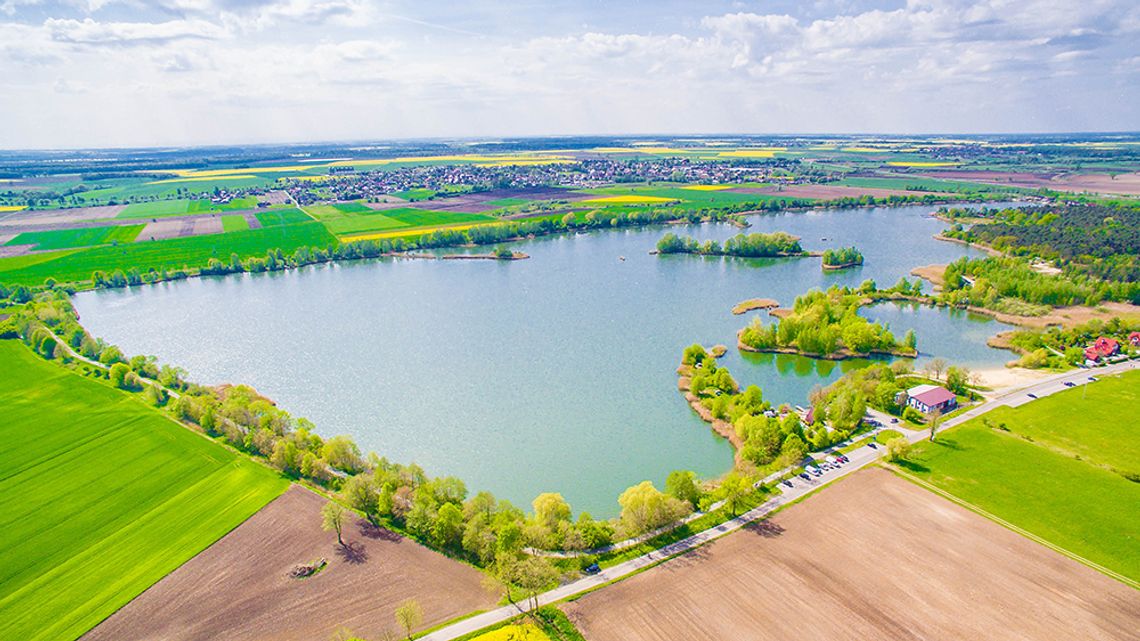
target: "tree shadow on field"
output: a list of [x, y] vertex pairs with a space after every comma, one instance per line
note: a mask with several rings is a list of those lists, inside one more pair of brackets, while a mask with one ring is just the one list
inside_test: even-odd
[[682, 570], [702, 561], [707, 559], [710, 555], [711, 542], [686, 552], [668, 561], [660, 566], [665, 571], [673, 571]]
[[744, 530], [752, 534], [760, 536], [764, 538], [773, 538], [781, 536], [785, 532], [785, 528], [781, 525], [770, 520], [764, 520], [758, 521], [745, 526]]
[[921, 474], [930, 472], [930, 468], [920, 463], [913, 461], [903, 459], [903, 460], [894, 461], [896, 465], [910, 472]]
[[936, 436], [935, 440], [933, 442], [934, 445], [955, 451], [965, 451], [965, 448], [960, 445], [954, 440]]
[[368, 557], [367, 551], [363, 544], [355, 541], [348, 541], [341, 545], [337, 545], [337, 552], [341, 559], [350, 564], [361, 564], [367, 561]]
[[358, 520], [357, 525], [359, 534], [367, 539], [380, 540], [393, 543], [399, 543], [404, 539], [392, 531], [369, 522], [365, 520]]

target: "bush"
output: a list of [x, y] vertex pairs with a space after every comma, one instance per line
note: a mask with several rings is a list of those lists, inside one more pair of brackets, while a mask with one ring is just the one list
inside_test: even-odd
[[920, 424], [925, 422], [925, 418], [923, 414], [916, 409], [908, 406], [904, 410], [902, 415], [905, 420]]

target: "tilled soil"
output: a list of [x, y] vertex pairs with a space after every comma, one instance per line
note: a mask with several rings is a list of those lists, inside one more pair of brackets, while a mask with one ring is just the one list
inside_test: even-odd
[[[367, 639], [383, 638], [387, 631], [400, 638], [393, 612], [405, 599], [414, 598], [421, 604], [425, 628], [495, 604], [496, 597], [484, 589], [480, 571], [361, 520], [345, 526], [344, 537], [348, 550], [338, 545], [335, 533], [322, 531], [320, 510], [326, 500], [296, 485], [229, 534], [145, 592], [84, 636], [85, 641], [175, 640], [325, 640], [342, 626]], [[329, 565], [312, 577], [296, 580], [288, 575], [295, 566], [314, 562], [324, 557]]]
[[763, 522], [563, 607], [590, 641], [672, 641], [680, 639], [831, 641], [835, 639], [913, 640], [1014, 639], [1025, 641], [1140, 639], [1140, 592], [878, 468], [861, 472]]

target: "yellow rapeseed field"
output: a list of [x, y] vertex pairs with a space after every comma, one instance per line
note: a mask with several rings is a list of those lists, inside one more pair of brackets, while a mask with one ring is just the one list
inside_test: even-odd
[[474, 638], [472, 641], [550, 641], [548, 636], [541, 630], [533, 624], [527, 623], [520, 625], [510, 625], [502, 627]]
[[720, 157], [745, 158], [770, 158], [774, 157], [774, 152], [779, 151], [784, 151], [784, 148], [757, 148], [753, 149], [740, 149], [720, 152], [716, 155]]
[[928, 161], [888, 161], [886, 164], [890, 166], [905, 167], [927, 168], [932, 167], [951, 167], [956, 166], [960, 163], [954, 162]]
[[256, 178], [256, 176], [251, 174], [237, 174], [233, 175], [212, 176], [194, 177], [184, 177], [147, 182], [146, 184], [157, 184], [178, 183], [229, 180], [252, 178]]
[[681, 189], [700, 191], [717, 191], [730, 189], [734, 185], [691, 185], [683, 187]]
[[623, 196], [614, 196], [602, 197], [584, 200], [581, 202], [589, 204], [642, 204], [651, 203], [670, 202], [677, 199], [656, 196], [640, 195], [627, 195]]
[[18, 206], [4, 205], [0, 205], [0, 213], [6, 213], [24, 210], [27, 206]]
[[297, 172], [310, 170], [318, 165], [291, 165], [289, 166], [275, 166], [229, 169], [207, 170], [195, 170], [191, 169], [179, 170], [172, 170], [172, 172], [181, 177], [188, 178], [207, 178], [230, 177], [242, 174], [250, 174], [250, 172], [269, 173]]
[[481, 225], [492, 224], [496, 221], [489, 221], [484, 223], [473, 223], [419, 227], [410, 227], [397, 230], [347, 236], [340, 238], [345, 242], [351, 242], [367, 240], [375, 240], [414, 235], [421, 235], [433, 232], [439, 230], [449, 230], [460, 231], [472, 228]]

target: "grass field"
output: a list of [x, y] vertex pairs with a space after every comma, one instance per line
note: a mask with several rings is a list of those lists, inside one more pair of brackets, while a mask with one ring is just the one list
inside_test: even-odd
[[1130, 372], [1115, 379], [1107, 377], [1085, 389], [1071, 390], [1014, 409], [1001, 408], [940, 435], [936, 442], [920, 444], [904, 469], [925, 481], [1051, 543], [1134, 580], [1140, 580], [1140, 530], [1136, 525], [1136, 506], [1140, 504], [1140, 483], [1131, 482], [1110, 468], [1135, 471], [1137, 446], [1132, 412], [1140, 383], [1140, 372]]
[[432, 211], [406, 207], [382, 210], [373, 210], [359, 203], [353, 202], [306, 206], [305, 211], [320, 222], [332, 233], [340, 237], [365, 235], [371, 232], [388, 232], [402, 230], [422, 234], [428, 228], [482, 222], [494, 222], [496, 218], [483, 214], [443, 211]]
[[229, 232], [244, 231], [250, 229], [249, 224], [243, 215], [226, 215], [222, 217], [222, 223], [224, 232]]
[[86, 247], [105, 244], [133, 242], [145, 225], [132, 225], [97, 227], [55, 230], [35, 232], [26, 232], [18, 235], [8, 242], [7, 245], [35, 244], [37, 250], [53, 250]]
[[207, 199], [192, 199], [162, 200], [130, 204], [116, 217], [120, 219], [141, 219], [225, 211], [233, 211], [251, 209], [257, 207], [257, 197], [236, 198], [225, 204], [216, 204]]
[[77, 637], [235, 527], [287, 488], [287, 482], [271, 471], [198, 436], [131, 396], [43, 361], [20, 342], [0, 340], [0, 370], [5, 371], [0, 393], [0, 435], [6, 446], [0, 450], [0, 639], [69, 640]]
[[263, 210], [256, 213], [256, 217], [263, 227], [270, 227], [309, 222], [313, 220], [312, 218], [296, 208]]
[[227, 261], [234, 252], [241, 257], [263, 256], [268, 249], [280, 249], [289, 254], [301, 246], [326, 247], [336, 244], [336, 239], [319, 223], [306, 219], [308, 222], [279, 225], [245, 231], [98, 247], [37, 255], [34, 261], [25, 256], [0, 259], [0, 283], [38, 285], [50, 276], [60, 282], [88, 281], [95, 270], [112, 271], [118, 269], [174, 269], [203, 266], [211, 258]]
[[883, 178], [861, 177], [850, 177], [840, 180], [838, 184], [856, 187], [907, 190], [916, 190], [940, 192], [1010, 192], [1014, 193], [1032, 191], [1015, 188], [962, 181], [943, 180], [918, 176], [914, 177]]

